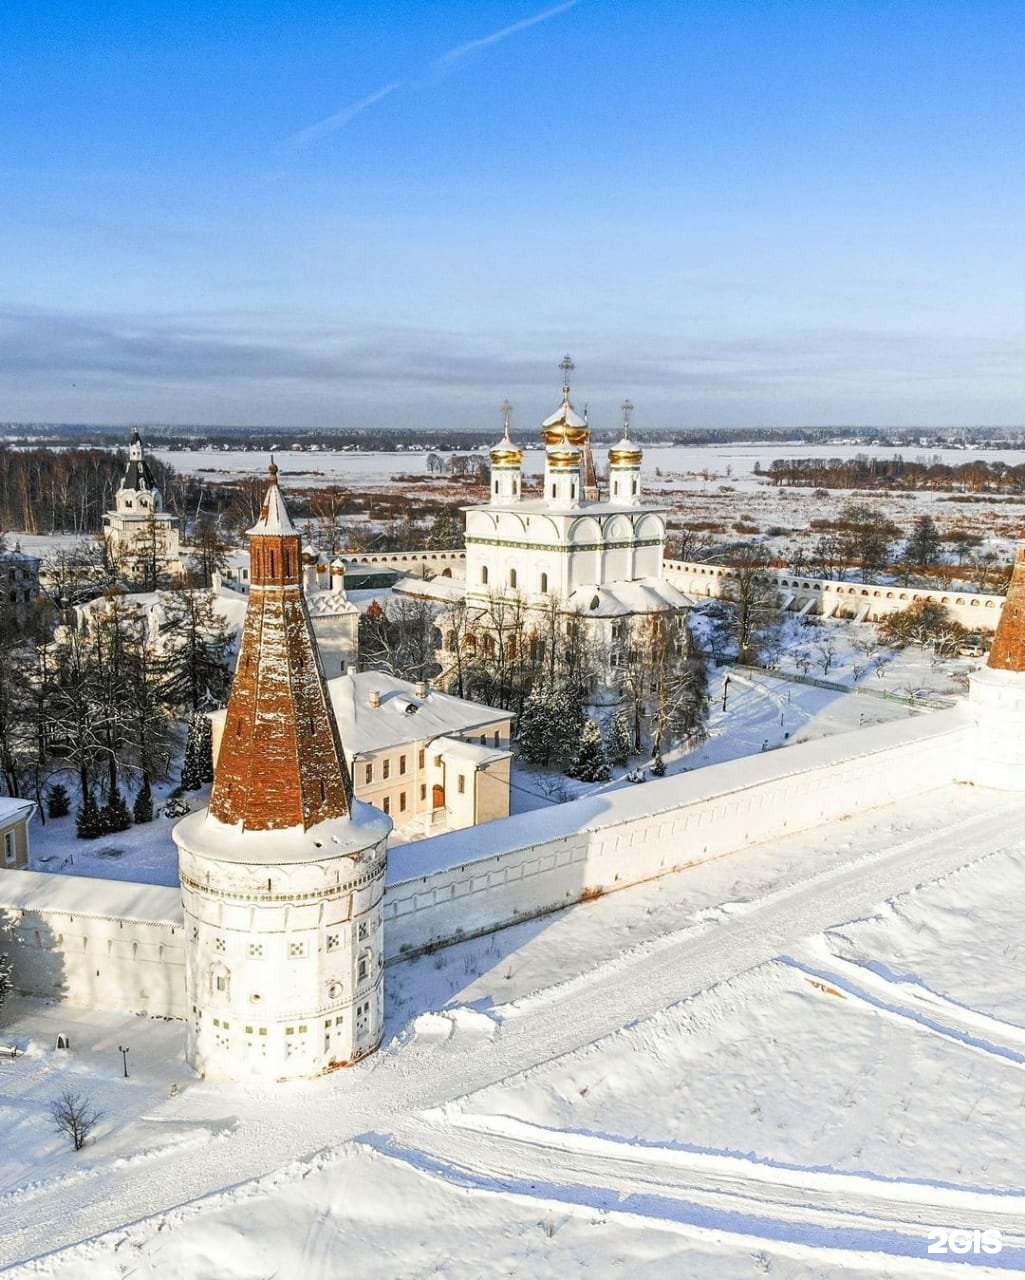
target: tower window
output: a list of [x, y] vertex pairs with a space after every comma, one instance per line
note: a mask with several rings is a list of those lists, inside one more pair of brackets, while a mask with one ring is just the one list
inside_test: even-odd
[[497, 496], [499, 489], [499, 484], [496, 478], [493, 485], [493, 491]]
[[542, 594], [546, 594], [548, 591], [548, 574], [543, 572], [540, 576], [540, 585], [539, 589]]
[[557, 495], [557, 486], [553, 483], [551, 487], [551, 498], [555, 499]]
[[487, 585], [489, 580], [489, 571], [487, 566], [484, 564], [481, 568], [481, 585]]
[[276, 572], [276, 556], [274, 551], [270, 551], [269, 554], [270, 576], [275, 576]]
[[632, 494], [636, 495], [638, 491], [638, 483], [636, 479], [632, 482]]
[[516, 569], [509, 569], [509, 587], [515, 589], [517, 586], [517, 573]]

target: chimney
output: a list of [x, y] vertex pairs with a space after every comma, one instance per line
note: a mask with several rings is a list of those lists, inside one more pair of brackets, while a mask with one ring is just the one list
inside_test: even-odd
[[415, 684], [415, 693], [418, 698], [425, 698], [429, 695], [430, 689], [429, 682], [426, 680], [421, 680]]
[[379, 708], [381, 703], [381, 696], [379, 690], [374, 689], [369, 692], [369, 705], [373, 708]]

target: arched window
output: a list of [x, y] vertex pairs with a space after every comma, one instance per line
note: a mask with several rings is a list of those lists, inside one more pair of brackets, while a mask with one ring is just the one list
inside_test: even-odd
[[542, 572], [540, 576], [539, 590], [542, 594], [546, 594], [548, 591], [548, 573]]
[[499, 491], [499, 483], [496, 478], [493, 483], [493, 494], [497, 495]]
[[517, 572], [515, 568], [509, 570], [509, 587], [514, 590], [517, 586]]
[[488, 585], [489, 577], [489, 571], [487, 566], [484, 564], [481, 568], [481, 585]]

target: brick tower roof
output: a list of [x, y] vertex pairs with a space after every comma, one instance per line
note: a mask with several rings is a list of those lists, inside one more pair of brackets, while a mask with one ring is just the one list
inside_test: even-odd
[[233, 689], [230, 698], [208, 813], [222, 823], [240, 825], [245, 830], [274, 830], [301, 826], [305, 830], [327, 819], [350, 816], [353, 791], [302, 591], [301, 539], [290, 520], [277, 484], [277, 467], [271, 462], [269, 487], [258, 520], [248, 532], [250, 547], [250, 592]]
[[1025, 671], [1025, 544], [1019, 547], [1006, 600], [1001, 613], [987, 665], [997, 670]]

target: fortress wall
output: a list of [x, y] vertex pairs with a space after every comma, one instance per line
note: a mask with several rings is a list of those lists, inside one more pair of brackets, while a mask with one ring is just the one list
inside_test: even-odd
[[0, 873], [0, 949], [8, 949], [14, 961], [14, 988], [25, 994], [56, 998], [74, 1005], [177, 1018], [185, 1017], [184, 928], [179, 889], [167, 888], [27, 871]]
[[[972, 729], [963, 709], [956, 708], [862, 729], [830, 739], [793, 746], [397, 847], [391, 851], [383, 908], [385, 960], [392, 961], [545, 913], [767, 841], [818, 827], [827, 841], [832, 827], [851, 814], [951, 785]], [[179, 889], [14, 870], [0, 872], [0, 934], [13, 951], [16, 989], [30, 994], [57, 997], [79, 1005], [175, 1017], [185, 1017], [184, 926]]]
[[[449, 835], [394, 851], [384, 903], [385, 957], [390, 961], [535, 916], [766, 841], [820, 826], [827, 841], [830, 827], [851, 814], [950, 784], [970, 729], [962, 711], [957, 709], [862, 730], [836, 739], [797, 746], [645, 784], [610, 795], [603, 800], [585, 799], [473, 829], [460, 844]], [[415, 875], [418, 853], [431, 860], [431, 869]]]
[[[791, 597], [790, 611], [798, 611], [810, 602], [813, 616], [864, 618], [873, 622], [905, 609], [916, 599], [926, 599], [943, 604], [953, 619], [970, 630], [991, 631], [996, 627], [1005, 598], [1001, 595], [974, 593], [956, 589], [938, 590], [814, 579], [784, 571], [766, 569], [758, 571], [758, 577], [775, 586], [782, 596]], [[666, 579], [684, 593], [698, 599], [720, 597], [724, 585], [737, 571], [730, 566], [665, 560], [664, 569]]]

